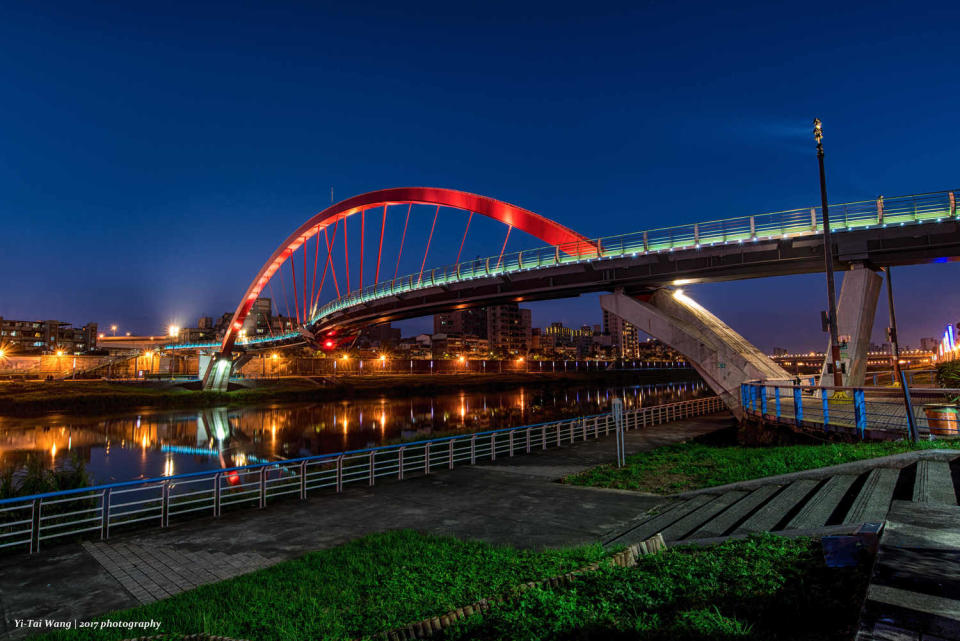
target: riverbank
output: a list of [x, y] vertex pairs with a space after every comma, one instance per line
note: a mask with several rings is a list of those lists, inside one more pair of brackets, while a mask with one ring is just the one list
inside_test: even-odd
[[349, 399], [378, 398], [388, 389], [392, 395], [420, 396], [468, 389], [492, 391], [510, 390], [522, 386], [527, 388], [564, 387], [593, 383], [617, 386], [661, 382], [682, 382], [699, 380], [692, 369], [654, 370], [543, 373], [473, 374], [359, 376], [331, 378], [294, 378], [247, 380], [242, 387], [223, 393], [197, 391], [169, 382], [54, 381], [48, 382], [13, 382], [0, 384], [0, 415], [24, 417], [55, 413], [90, 414], [145, 408], [170, 409], [189, 409], [209, 407], [229, 407], [276, 402], [327, 401]]

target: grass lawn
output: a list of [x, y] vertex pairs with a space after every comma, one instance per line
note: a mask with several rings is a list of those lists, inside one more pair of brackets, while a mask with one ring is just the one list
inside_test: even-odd
[[[600, 545], [535, 552], [446, 537], [429, 536], [410, 531], [395, 531], [365, 537], [331, 549], [319, 551], [253, 573], [201, 587], [157, 602], [101, 617], [121, 621], [157, 620], [163, 623], [159, 633], [206, 633], [242, 639], [283, 641], [356, 638], [446, 612], [451, 609], [503, 591], [519, 583], [556, 575], [585, 565], [605, 555]], [[144, 632], [110, 629], [102, 631], [77, 630], [51, 633], [37, 638], [46, 640], [85, 639], [103, 640], [132, 638]]]
[[788, 539], [767, 534], [706, 548], [680, 548], [640, 559], [636, 568], [610, 567], [579, 577], [571, 587], [527, 590], [519, 599], [496, 608], [484, 618], [475, 617], [447, 631], [444, 639], [529, 640], [610, 640], [614, 639], [675, 640], [737, 639], [809, 641], [852, 640], [867, 579], [866, 568], [837, 569], [825, 567], [819, 542], [808, 539]]
[[756, 447], [734, 446], [719, 446], [690, 441], [628, 456], [626, 466], [619, 469], [611, 465], [603, 465], [566, 478], [565, 482], [577, 485], [637, 490], [654, 493], [667, 494], [720, 485], [900, 453], [918, 449], [941, 448], [960, 448], [960, 441], [926, 441], [914, 445], [908, 442], [846, 443]]

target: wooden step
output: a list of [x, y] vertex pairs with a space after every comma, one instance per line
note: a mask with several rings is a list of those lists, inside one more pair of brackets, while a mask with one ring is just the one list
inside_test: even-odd
[[843, 521], [844, 524], [852, 524], [870, 522], [879, 522], [884, 521], [891, 502], [900, 471], [899, 469], [883, 468], [876, 468], [870, 472], [863, 486]]
[[692, 533], [688, 538], [709, 538], [721, 536], [754, 509], [769, 499], [781, 486], [771, 484], [760, 487], [754, 490], [713, 519], [709, 521]]
[[957, 498], [948, 461], [921, 460], [917, 464], [917, 469], [913, 495], [914, 502], [957, 506]]
[[734, 534], [772, 530], [789, 512], [811, 492], [818, 482], [811, 479], [802, 479], [793, 482], [752, 515], [734, 531]]
[[661, 531], [665, 539], [669, 541], [678, 540], [699, 526], [703, 525], [718, 514], [747, 495], [748, 491], [730, 491], [715, 497], [714, 500], [704, 505]]
[[856, 475], [837, 475], [829, 479], [806, 503], [801, 510], [789, 522], [786, 529], [800, 529], [815, 528], [824, 526], [831, 515], [850, 487], [856, 479]]
[[706, 494], [700, 494], [671, 508], [659, 515], [625, 531], [608, 542], [608, 544], [623, 544], [628, 545], [645, 540], [658, 533], [675, 522], [691, 513], [712, 500], [713, 496]]

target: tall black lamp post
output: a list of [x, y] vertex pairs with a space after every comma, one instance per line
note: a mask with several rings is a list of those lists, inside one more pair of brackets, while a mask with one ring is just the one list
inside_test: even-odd
[[834, 376], [834, 387], [842, 387], [842, 376], [840, 358], [840, 348], [837, 323], [837, 318], [832, 246], [825, 181], [824, 154], [822, 143], [822, 125], [820, 119], [816, 118], [813, 123], [814, 127], [813, 132], [817, 145], [823, 226], [825, 269], [827, 281], [828, 307], [828, 323], [830, 335], [832, 368]]

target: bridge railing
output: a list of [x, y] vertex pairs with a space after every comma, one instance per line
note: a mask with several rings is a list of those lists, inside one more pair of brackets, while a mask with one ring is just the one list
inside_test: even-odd
[[[443, 266], [372, 285], [352, 292], [317, 309], [312, 316], [312, 323], [343, 309], [368, 301], [416, 290], [470, 280], [583, 261], [627, 256], [787, 237], [818, 235], [822, 233], [822, 215], [821, 206], [668, 227], [510, 253]], [[920, 223], [958, 217], [955, 191], [938, 192], [830, 205], [832, 231], [840, 232], [866, 228]]]
[[900, 387], [839, 387], [807, 385], [797, 385], [794, 381], [765, 380], [749, 382], [741, 385], [741, 404], [746, 415], [767, 420], [830, 432], [843, 432], [857, 435], [861, 438], [911, 438], [911, 426], [919, 439], [951, 438], [960, 437], [960, 409], [957, 402], [960, 397], [960, 389], [908, 387], [907, 394]]
[[[35, 553], [43, 544], [85, 536], [106, 539], [114, 533], [136, 527], [164, 527], [198, 516], [219, 517], [225, 511], [246, 508], [262, 508], [286, 496], [304, 499], [322, 492], [340, 493], [347, 484], [374, 485], [378, 479], [404, 479], [458, 466], [513, 456], [604, 436], [615, 428], [611, 412], [537, 424], [308, 457], [164, 477], [109, 484], [0, 500], [0, 549], [24, 549]], [[726, 408], [716, 396], [624, 411], [624, 429], [638, 429], [675, 420], [718, 412]]]

